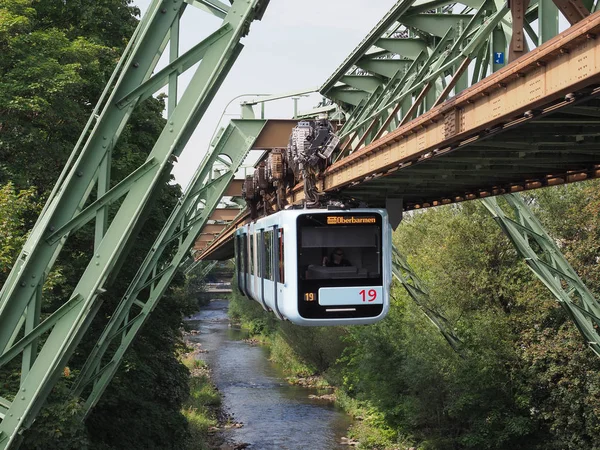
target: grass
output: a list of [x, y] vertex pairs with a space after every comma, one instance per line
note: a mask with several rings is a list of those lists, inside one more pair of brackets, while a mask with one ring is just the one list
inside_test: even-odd
[[210, 450], [210, 429], [218, 426], [217, 415], [217, 411], [221, 404], [221, 396], [211, 381], [209, 368], [203, 360], [197, 358], [197, 352], [192, 352], [181, 355], [181, 362], [190, 370], [189, 387], [190, 394], [182, 409], [182, 414], [187, 418], [190, 434], [190, 438], [187, 444], [186, 450]]
[[315, 369], [306, 364], [298, 358], [294, 351], [284, 339], [279, 334], [274, 334], [267, 342], [270, 352], [270, 359], [283, 370], [285, 374], [293, 378], [298, 377], [307, 377], [315, 374]]
[[217, 407], [221, 405], [221, 397], [219, 393], [215, 388], [207, 375], [203, 375], [199, 376], [190, 377], [190, 395], [186, 404], [187, 406], [198, 409], [206, 407]]
[[195, 352], [184, 353], [180, 358], [181, 362], [191, 371], [197, 368], [206, 368], [207, 366], [205, 361], [197, 358], [197, 353]]
[[418, 449], [412, 440], [399, 435], [397, 431], [385, 425], [385, 421], [383, 415], [375, 408], [364, 402], [361, 402], [347, 395], [342, 389], [337, 390], [336, 405], [341, 408], [354, 419], [347, 436], [360, 442], [356, 449], [383, 450], [396, 450], [413, 448]]

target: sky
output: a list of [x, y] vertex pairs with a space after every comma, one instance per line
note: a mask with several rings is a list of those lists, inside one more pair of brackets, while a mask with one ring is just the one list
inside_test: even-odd
[[[246, 98], [231, 100], [242, 94], [277, 94], [320, 87], [339, 66], [348, 55], [396, 2], [395, 0], [271, 0], [261, 21], [253, 21], [250, 32], [242, 41], [245, 47], [212, 102], [174, 169], [174, 174], [178, 183], [185, 187], [208, 148], [212, 137], [226, 107], [224, 119], [238, 118], [240, 109], [239, 103]], [[190, 6], [186, 11], [181, 23], [180, 54], [194, 45], [208, 34], [214, 31], [221, 21]], [[290, 118], [293, 113], [293, 101], [289, 99], [274, 103], [266, 103], [266, 118]], [[320, 99], [317, 94], [299, 100], [299, 112], [308, 110], [317, 105]], [[144, 14], [152, 0], [133, 0]], [[184, 74], [181, 78], [179, 90], [181, 96], [187, 78]], [[257, 117], [260, 112], [255, 106]]]

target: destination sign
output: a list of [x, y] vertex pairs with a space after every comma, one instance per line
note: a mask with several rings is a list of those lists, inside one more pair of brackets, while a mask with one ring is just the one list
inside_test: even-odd
[[376, 224], [376, 217], [370, 216], [361, 216], [357, 217], [351, 216], [327, 216], [327, 225], [336, 225], [359, 224]]

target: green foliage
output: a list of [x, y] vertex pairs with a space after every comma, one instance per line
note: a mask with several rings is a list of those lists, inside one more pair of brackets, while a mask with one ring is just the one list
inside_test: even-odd
[[383, 415], [386, 426], [396, 430], [397, 436], [411, 435], [426, 448], [445, 449], [480, 449], [529, 448], [527, 440], [533, 429], [527, 408], [527, 393], [523, 392], [520, 378], [506, 369], [518, 363], [514, 350], [515, 334], [507, 315], [514, 310], [514, 298], [529, 276], [524, 267], [517, 263], [515, 253], [505, 246], [499, 231], [479, 206], [471, 205], [464, 208], [444, 208], [407, 217], [395, 236], [395, 240], [418, 274], [427, 282], [431, 295], [430, 307], [439, 311], [447, 318], [469, 351], [466, 360], [457, 356], [403, 290], [396, 289], [392, 311], [386, 319], [373, 327], [350, 329], [350, 345], [346, 354], [345, 387], [351, 395], [375, 406]]
[[280, 334], [274, 333], [268, 341], [270, 353], [270, 359], [278, 365], [283, 370], [285, 374], [293, 378], [298, 377], [307, 377], [313, 375], [317, 372], [316, 368], [307, 361], [298, 356], [292, 348], [287, 340], [283, 338]]
[[237, 287], [237, 279], [235, 276], [232, 281], [232, 293], [229, 304], [229, 315], [232, 320], [239, 321], [251, 336], [259, 336], [266, 337], [271, 351], [271, 358], [281, 366], [291, 376], [306, 376], [318, 374], [322, 375], [335, 365], [345, 346], [341, 339], [345, 332], [344, 328], [338, 327], [302, 327], [277, 320], [273, 313], [268, 313], [256, 302], [241, 295]]
[[179, 333], [182, 312], [186, 307], [184, 296], [168, 295], [159, 304], [125, 356], [121, 366], [122, 370], [116, 375], [86, 423], [88, 431], [93, 442], [92, 449], [118, 449], [126, 447], [137, 449], [180, 449], [187, 438], [187, 423], [180, 409], [189, 395], [188, 377], [190, 372], [179, 360], [177, 356], [185, 348]]
[[189, 381], [190, 395], [183, 405], [182, 412], [188, 423], [190, 434], [186, 443], [186, 449], [191, 450], [206, 450], [211, 447], [208, 445], [210, 428], [216, 427], [218, 423], [216, 419], [218, 408], [221, 404], [221, 396], [213, 384], [209, 376], [209, 372], [205, 362], [197, 357], [197, 353], [193, 352], [184, 355], [183, 362], [191, 371], [192, 375]]
[[208, 406], [219, 406], [221, 403], [221, 397], [214, 387], [209, 377], [205, 375], [193, 377], [190, 380], [190, 396], [186, 402], [185, 406], [189, 408], [199, 409]]
[[[138, 9], [129, 5], [129, 0], [69, 1], [39, 0], [0, 0], [0, 180], [0, 286], [5, 279], [40, 209], [41, 204], [53, 187], [137, 22]], [[182, 345], [180, 333], [182, 315], [193, 311], [189, 301], [175, 288], [167, 295], [124, 358], [118, 374], [85, 424], [81, 422], [81, 403], [68, 395], [71, 378], [62, 380], [55, 388], [34, 424], [25, 434], [24, 449], [82, 448], [101, 449], [182, 448], [188, 437], [187, 424], [180, 408], [188, 394], [188, 370], [176, 359]], [[81, 367], [180, 194], [178, 186], [167, 185], [156, 196], [156, 205], [148, 216], [143, 230], [120, 262], [119, 276], [107, 281], [102, 307], [69, 363], [73, 375]], [[164, 123], [164, 100], [148, 99], [136, 109], [113, 151], [112, 185], [117, 183], [145, 160]], [[91, 223], [69, 239], [44, 286], [42, 313], [46, 315], [56, 310], [71, 294], [89, 260], [94, 231]], [[12, 396], [19, 379], [19, 365], [14, 364], [0, 372], [0, 395]], [[173, 282], [174, 288], [182, 285], [180, 277]], [[109, 213], [114, 215], [116, 204]]]
[[231, 319], [241, 323], [243, 327], [249, 331], [250, 335], [269, 335], [276, 329], [277, 321], [273, 314], [267, 312], [256, 302], [242, 295], [239, 290], [237, 284], [237, 277], [234, 277], [231, 284], [232, 288], [232, 293], [230, 297], [229, 308], [228, 313]]
[[36, 201], [34, 189], [29, 189], [17, 192], [11, 182], [3, 186], [0, 186], [0, 241], [2, 244], [0, 247], [0, 285], [3, 284], [11, 269], [13, 261], [15, 260], [25, 242], [27, 230], [31, 227], [33, 218], [40, 208], [38, 202]]
[[181, 362], [191, 371], [194, 369], [202, 368], [206, 368], [207, 366], [205, 361], [197, 358], [196, 353], [187, 353], [181, 358]]
[[70, 395], [70, 381], [67, 376], [62, 378], [54, 388], [47, 407], [43, 409], [36, 419], [36, 426], [26, 433], [22, 448], [30, 450], [86, 450], [90, 447], [87, 435], [81, 424], [83, 412], [82, 405]]
[[285, 340], [292, 350], [301, 360], [306, 362], [310, 366], [315, 368], [315, 372], [321, 374], [327, 371], [330, 367], [334, 366], [337, 360], [341, 355], [345, 347], [342, 337], [346, 334], [346, 329], [341, 327], [301, 327], [287, 322], [283, 322], [279, 324], [279, 334]]
[[[86, 23], [82, 22], [78, 28], [64, 22], [64, 17], [59, 10], [61, 4], [66, 9], [77, 9], [75, 2], [45, 2], [29, 0], [1, 0], [0, 5], [0, 50], [3, 56], [0, 60], [0, 181], [10, 180], [20, 189], [35, 185], [42, 194], [51, 188], [80, 133], [115, 64], [121, 49], [104, 44], [99, 38], [115, 36], [110, 32], [92, 38], [86, 35]], [[93, 13], [94, 20], [110, 22], [113, 15], [120, 15], [124, 11], [131, 16], [131, 11], [120, 0], [105, 1], [112, 4], [114, 9], [103, 14]], [[129, 27], [124, 20], [122, 28], [129, 33]], [[89, 5], [78, 9], [85, 11], [93, 6]], [[130, 16], [130, 23], [135, 19]]]
[[191, 408], [182, 410], [190, 428], [190, 436], [186, 448], [190, 450], [209, 450], [208, 444], [206, 444], [207, 437], [209, 433], [209, 428], [217, 426], [217, 421], [209, 416], [203, 411]]
[[[600, 423], [599, 386], [600, 361], [584, 344], [576, 328], [540, 282], [536, 281], [480, 204], [470, 203], [459, 207], [446, 207], [408, 216], [394, 236], [395, 242], [430, 289], [430, 307], [444, 315], [465, 346], [465, 359], [456, 356], [404, 291], [395, 289], [395, 299], [391, 313], [382, 323], [369, 327], [350, 328], [342, 373], [343, 389], [369, 411], [371, 407], [384, 418], [381, 425], [362, 420], [355, 430], [365, 445], [377, 448], [387, 440], [390, 448], [407, 436], [412, 436], [420, 449], [533, 449], [544, 450], [600, 448], [596, 432]], [[532, 204], [576, 269], [596, 293], [600, 291], [600, 274], [597, 268], [596, 251], [600, 246], [600, 197], [595, 183], [541, 190], [531, 197]], [[368, 437], [372, 427], [379, 431], [393, 429], [397, 436], [378, 441]]]
[[[531, 412], [551, 438], [545, 443], [544, 450], [599, 448], [600, 406], [599, 384], [600, 360], [587, 348], [575, 326], [560, 308], [553, 311], [534, 311], [523, 320], [524, 328], [520, 337], [519, 353], [530, 377], [531, 394], [535, 401]], [[597, 181], [592, 181], [538, 191], [532, 200], [535, 211], [558, 243], [564, 255], [594, 294], [596, 299], [600, 299], [600, 273], [597, 262], [597, 250], [600, 246], [600, 198]]]

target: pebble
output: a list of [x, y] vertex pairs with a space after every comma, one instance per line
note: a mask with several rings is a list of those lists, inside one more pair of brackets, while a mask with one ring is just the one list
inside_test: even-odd
[[241, 450], [245, 449], [251, 445], [252, 444], [246, 443], [232, 444], [226, 443], [221, 445], [219, 448], [221, 450]]
[[341, 445], [356, 446], [357, 446], [359, 442], [357, 440], [348, 438], [346, 437], [342, 437], [341, 440]]
[[312, 394], [308, 396], [309, 399], [322, 400], [324, 401], [335, 402], [336, 398], [337, 397], [333, 394], [327, 394], [318, 396], [316, 395], [312, 395]]

